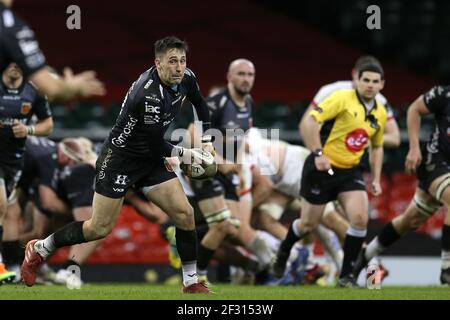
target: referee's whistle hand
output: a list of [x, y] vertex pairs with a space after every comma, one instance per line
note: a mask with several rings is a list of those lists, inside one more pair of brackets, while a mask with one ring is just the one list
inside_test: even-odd
[[331, 167], [331, 165], [328, 158], [324, 155], [322, 155], [314, 158], [316, 169], [319, 171], [328, 171]]

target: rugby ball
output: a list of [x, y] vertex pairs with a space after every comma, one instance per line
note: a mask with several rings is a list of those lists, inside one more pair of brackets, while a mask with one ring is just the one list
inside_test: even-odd
[[180, 162], [180, 168], [184, 174], [190, 178], [196, 180], [206, 180], [210, 179], [214, 177], [217, 171], [217, 164], [215, 160], [213, 155], [209, 152], [200, 148], [195, 148], [191, 151], [196, 154], [191, 159], [190, 163], [186, 163]]

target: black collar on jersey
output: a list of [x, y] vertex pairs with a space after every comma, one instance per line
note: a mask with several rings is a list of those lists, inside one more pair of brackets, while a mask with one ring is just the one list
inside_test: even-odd
[[[155, 65], [151, 67], [150, 72], [153, 72], [153, 74], [152, 78], [155, 80], [171, 93], [175, 95], [179, 94], [180, 90], [179, 91], [179, 87], [181, 83], [177, 85], [177, 91], [174, 90], [169, 86], [163, 83], [159, 76], [156, 66]], [[184, 75], [183, 78], [184, 80]]]
[[[357, 90], [358, 89], [354, 89], [355, 92], [360, 103], [364, 108], [366, 112], [367, 115], [367, 111], [366, 106], [363, 100], [359, 94]], [[372, 109], [370, 110], [376, 109], [378, 104], [376, 100], [374, 96], [373, 101], [374, 105]]]
[[354, 89], [357, 97], [364, 110], [365, 117], [365, 121], [369, 121], [371, 125], [372, 128], [377, 129], [380, 127], [377, 119], [372, 113], [372, 111], [377, 109], [378, 105], [377, 101], [376, 100], [374, 96], [373, 101], [374, 105], [369, 112], [368, 114], [366, 107], [366, 106], [363, 101], [358, 92], [357, 89]]
[[[224, 92], [228, 99], [233, 102], [234, 107], [240, 112], [244, 112], [248, 111], [248, 107], [247, 102], [248, 104], [249, 95], [247, 94], [244, 99], [244, 107], [240, 107], [233, 99], [231, 96], [230, 92], [227, 86], [224, 91], [220, 91], [223, 92]], [[242, 109], [247, 109], [244, 111], [240, 110]]]

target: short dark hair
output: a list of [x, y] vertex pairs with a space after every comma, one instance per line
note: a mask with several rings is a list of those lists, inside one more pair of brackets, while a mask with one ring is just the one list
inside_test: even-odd
[[186, 41], [183, 41], [178, 38], [174, 36], [169, 36], [162, 39], [156, 41], [154, 45], [155, 55], [155, 57], [162, 54], [166, 53], [169, 49], [171, 49], [175, 48], [185, 50], [183, 51], [188, 52], [188, 46]]
[[371, 72], [379, 73], [381, 77], [382, 81], [384, 78], [384, 71], [381, 65], [379, 64], [372, 63], [368, 63], [363, 65], [358, 69], [358, 79], [360, 79], [363, 73], [368, 71]]
[[358, 72], [362, 66], [369, 64], [374, 64], [382, 66], [380, 62], [376, 57], [368, 55], [366, 55], [358, 58], [355, 63], [354, 68], [354, 70], [355, 68]]

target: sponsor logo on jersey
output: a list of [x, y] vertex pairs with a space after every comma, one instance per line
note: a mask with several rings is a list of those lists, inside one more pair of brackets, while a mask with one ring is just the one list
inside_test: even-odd
[[127, 175], [116, 175], [116, 179], [114, 183], [114, 184], [121, 185], [126, 185], [129, 181], [129, 180]]
[[112, 155], [112, 150], [110, 149], [108, 149], [107, 154], [105, 158], [102, 163], [99, 174], [99, 180], [101, 180], [105, 178], [105, 170], [108, 166], [108, 163]]
[[145, 113], [149, 113], [160, 114], [160, 109], [162, 109], [158, 106], [151, 105], [147, 102], [145, 102]]
[[358, 152], [364, 149], [368, 142], [369, 141], [369, 137], [367, 133], [364, 129], [359, 128], [351, 132], [346, 136], [345, 141], [346, 146], [348, 150], [354, 153]]
[[21, 108], [21, 114], [25, 115], [29, 113], [31, 110], [31, 103], [29, 102], [23, 102]]
[[112, 139], [111, 141], [113, 145], [117, 147], [122, 148], [126, 146], [126, 141], [130, 136], [135, 126], [138, 121], [139, 120], [129, 115], [129, 119], [130, 118], [128, 122], [125, 126], [121, 134], [117, 137]]
[[160, 117], [157, 115], [144, 115], [144, 124], [148, 124], [147, 125], [151, 124], [155, 124], [160, 122]]

